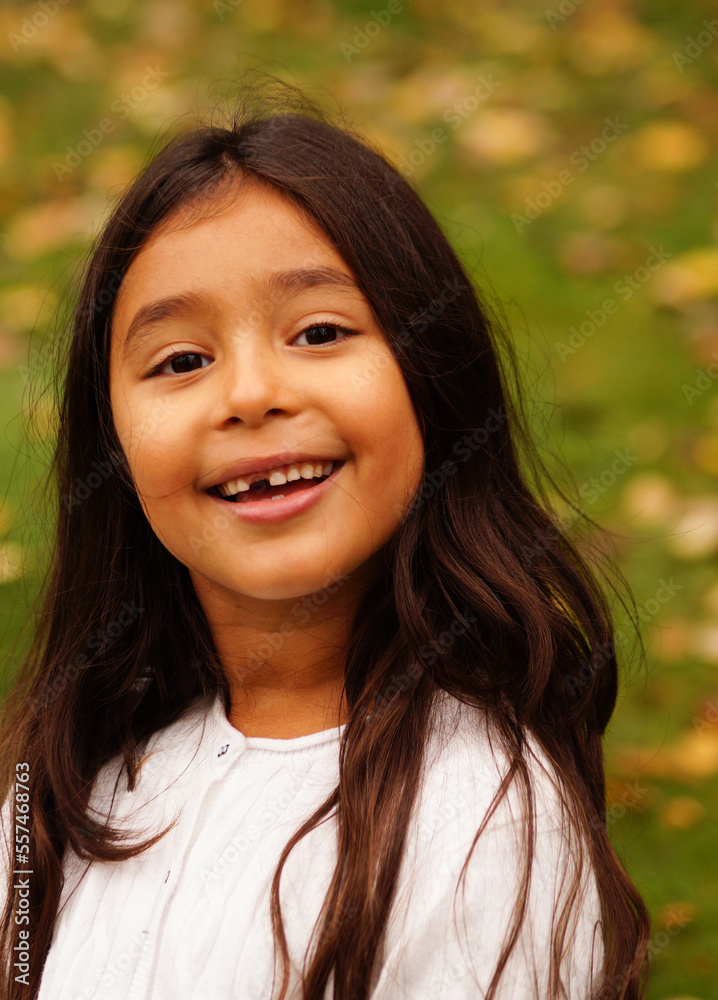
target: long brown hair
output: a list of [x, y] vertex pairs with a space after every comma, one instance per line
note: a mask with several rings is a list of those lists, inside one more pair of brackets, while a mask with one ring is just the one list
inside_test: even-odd
[[[157, 225], [183, 205], [209, 214], [242, 176], [270, 186], [316, 221], [353, 273], [390, 343], [424, 427], [425, 476], [387, 548], [386, 570], [357, 610], [347, 651], [344, 682], [349, 714], [341, 744], [339, 786], [286, 845], [272, 885], [272, 918], [283, 971], [280, 998], [286, 994], [288, 957], [279, 902], [279, 881], [286, 857], [301, 837], [334, 810], [339, 828], [338, 863], [329, 889], [314, 954], [304, 975], [303, 1000], [320, 1000], [333, 974], [335, 999], [366, 1000], [380, 951], [420, 777], [431, 707], [441, 689], [489, 716], [512, 766], [495, 804], [517, 780], [527, 809], [527, 861], [513, 923], [486, 997], [492, 999], [524, 918], [533, 847], [533, 786], [527, 761], [526, 734], [532, 733], [560, 779], [567, 837], [586, 847], [600, 896], [605, 958], [594, 998], [637, 1000], [645, 994], [649, 921], [646, 908], [613, 849], [607, 831], [602, 738], [617, 700], [617, 671], [612, 613], [587, 553], [549, 502], [545, 481], [564, 497], [534, 446], [518, 385], [515, 351], [425, 204], [396, 168], [346, 121], [321, 109], [297, 89], [245, 86], [222, 120], [211, 119], [169, 138], [117, 200], [84, 265], [66, 346], [54, 455], [47, 479], [58, 508], [56, 530], [34, 638], [4, 707], [0, 757], [3, 797], [9, 804], [18, 762], [28, 764], [32, 889], [26, 926], [31, 938], [29, 986], [16, 982], [9, 958], [0, 972], [0, 994], [10, 1000], [36, 998], [61, 895], [63, 854], [70, 849], [86, 860], [118, 861], [137, 855], [164, 834], [128, 844], [128, 833], [94, 820], [87, 807], [95, 776], [114, 755], [124, 755], [132, 789], [142, 748], [151, 734], [176, 719], [197, 697], [229, 699], [228, 686], [187, 569], [159, 542], [143, 513], [112, 422], [108, 372], [113, 304], [127, 267]], [[2, 925], [3, 956], [11, 956], [20, 930], [13, 919], [19, 900], [10, 875]], [[552, 942], [551, 998], [562, 995], [557, 966], [575, 887]], [[452, 634], [449, 650], [437, 639]]]

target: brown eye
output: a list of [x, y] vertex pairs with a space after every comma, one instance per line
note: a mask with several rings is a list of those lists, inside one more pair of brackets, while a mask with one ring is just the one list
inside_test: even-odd
[[[152, 374], [181, 374], [196, 370], [198, 368], [207, 366], [202, 364], [202, 360], [207, 360], [203, 354], [183, 352], [174, 354], [167, 358], [158, 365]], [[170, 371], [166, 371], [169, 367]]]
[[[335, 323], [317, 323], [307, 327], [298, 334], [296, 340], [303, 336], [315, 338], [315, 331], [319, 331], [320, 338], [318, 342], [310, 342], [306, 345], [299, 346], [322, 346], [327, 343], [331, 345], [354, 335], [354, 331]], [[333, 340], [327, 339], [332, 333], [340, 335]]]

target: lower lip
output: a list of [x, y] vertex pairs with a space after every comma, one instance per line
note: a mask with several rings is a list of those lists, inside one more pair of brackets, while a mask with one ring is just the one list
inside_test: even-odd
[[227, 514], [247, 523], [261, 524], [283, 520], [301, 513], [318, 503], [332, 486], [346, 464], [344, 461], [341, 466], [335, 468], [327, 479], [313, 487], [288, 495], [282, 499], [268, 500], [260, 500], [252, 502], [228, 502], [210, 493], [209, 497], [223, 509]]

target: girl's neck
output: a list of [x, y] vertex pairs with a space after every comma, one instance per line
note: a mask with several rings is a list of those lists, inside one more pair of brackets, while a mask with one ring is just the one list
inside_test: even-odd
[[243, 601], [240, 594], [218, 594], [216, 587], [207, 593], [196, 587], [230, 691], [229, 722], [247, 737], [292, 738], [321, 731], [347, 722], [346, 702], [342, 698], [350, 626], [362, 595], [354, 579], [337, 588], [323, 604], [311, 602], [310, 594], [305, 605], [299, 597], [288, 601]]
[[246, 737], [290, 739], [326, 730], [344, 724], [348, 717], [346, 699], [341, 697], [342, 678], [337, 682], [327, 684], [325, 688], [304, 692], [300, 689], [275, 691], [264, 689], [257, 698], [239, 700], [233, 690], [228, 721]]

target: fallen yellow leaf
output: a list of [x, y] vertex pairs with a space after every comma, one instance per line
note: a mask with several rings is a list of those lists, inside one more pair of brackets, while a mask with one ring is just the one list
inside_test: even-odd
[[4, 542], [0, 544], [0, 583], [8, 582], [23, 577], [25, 570], [25, 555], [23, 549], [19, 544], [11, 542]]
[[686, 796], [680, 796], [671, 799], [667, 802], [661, 816], [663, 823], [667, 826], [685, 830], [694, 825], [705, 813], [705, 808], [697, 799]]
[[679, 306], [688, 302], [712, 298], [718, 294], [718, 246], [709, 246], [693, 249], [673, 259], [656, 272], [648, 289], [648, 294], [661, 305]]
[[643, 127], [633, 138], [633, 148], [637, 164], [646, 169], [673, 172], [679, 172], [691, 170], [703, 163], [708, 153], [706, 141], [698, 129], [688, 123], [677, 122], [653, 122]]
[[677, 739], [674, 743], [657, 746], [625, 746], [617, 749], [613, 755], [612, 766], [615, 771], [643, 777], [658, 777], [690, 781], [712, 776], [718, 772], [718, 726], [709, 726], [701, 731], [689, 732]]

